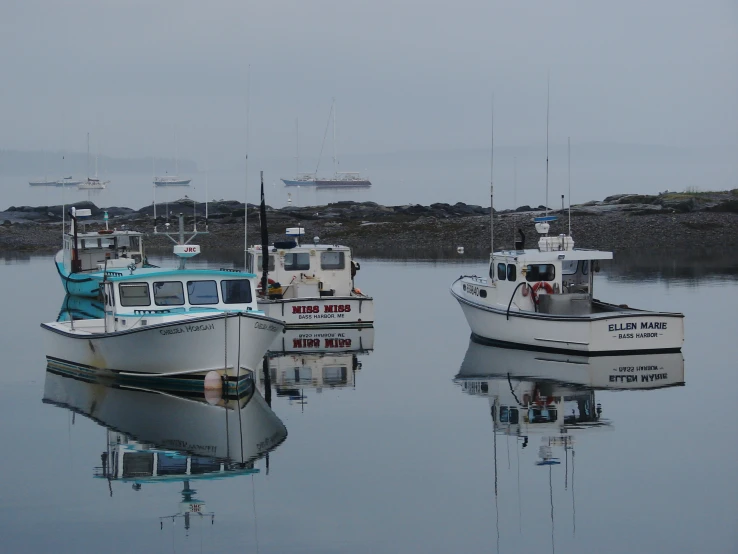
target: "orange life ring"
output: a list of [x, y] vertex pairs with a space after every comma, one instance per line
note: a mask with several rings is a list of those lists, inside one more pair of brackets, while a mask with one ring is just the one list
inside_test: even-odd
[[553, 289], [551, 285], [547, 282], [539, 281], [532, 286], [532, 296], [533, 300], [537, 305], [539, 302], [538, 291], [542, 288], [549, 294], [553, 294]]

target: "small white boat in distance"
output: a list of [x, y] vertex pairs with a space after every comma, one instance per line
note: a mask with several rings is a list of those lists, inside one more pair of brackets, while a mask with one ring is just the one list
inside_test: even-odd
[[541, 234], [537, 249], [525, 249], [521, 242], [512, 250], [491, 253], [488, 277], [462, 276], [451, 285], [451, 293], [458, 301], [476, 340], [499, 345], [550, 351], [572, 351], [589, 355], [637, 352], [680, 352], [684, 339], [684, 316], [680, 313], [646, 311], [601, 301], [593, 297], [594, 273], [599, 271], [599, 261], [612, 259], [612, 252], [574, 249], [574, 240], [568, 235], [548, 236], [549, 222], [556, 217], [536, 218], [536, 229]]
[[177, 176], [173, 176], [165, 175], [167, 176], [155, 177], [154, 180], [154, 184], [157, 186], [188, 186], [192, 179], [181, 178]]
[[92, 177], [94, 178], [89, 178], [85, 181], [79, 184], [77, 188], [80, 190], [104, 190], [109, 182], [110, 181], [103, 181], [96, 177]]
[[[362, 293], [354, 284], [355, 273], [360, 269], [360, 264], [353, 260], [350, 247], [339, 245], [320, 244], [319, 238], [315, 237], [312, 245], [301, 245], [298, 240], [304, 233], [304, 228], [289, 228], [286, 233], [290, 240], [276, 241], [268, 249], [268, 295], [262, 293], [258, 301], [259, 308], [269, 316], [282, 320], [288, 327], [301, 326], [344, 326], [371, 325], [374, 320], [373, 298]], [[247, 271], [262, 274], [262, 246], [256, 245], [248, 248]]]
[[75, 179], [71, 176], [69, 176], [56, 181], [56, 185], [64, 187], [65, 186], [78, 186], [83, 183], [83, 181]]
[[29, 185], [32, 186], [57, 186], [58, 182], [55, 180], [49, 180], [46, 178], [35, 181], [29, 181]]
[[[107, 371], [129, 378], [204, 378], [212, 372], [216, 372], [209, 377], [239, 383], [258, 367], [271, 344], [285, 326], [281, 321], [268, 317], [258, 309], [255, 293], [255, 275], [231, 270], [180, 269], [171, 271], [132, 267], [129, 271], [108, 272], [100, 284], [105, 314], [101, 319], [57, 321], [40, 325], [45, 332], [47, 360], [52, 363], [90, 372]], [[175, 252], [186, 257], [195, 245], [176, 245]]]

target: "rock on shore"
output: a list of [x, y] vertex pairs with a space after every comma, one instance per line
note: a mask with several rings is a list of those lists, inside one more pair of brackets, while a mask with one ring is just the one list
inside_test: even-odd
[[[383, 206], [370, 202], [361, 203], [346, 201], [323, 206], [268, 208], [267, 217], [271, 241], [282, 236], [287, 227], [304, 226], [306, 241], [318, 236], [322, 242], [346, 244], [362, 255], [389, 257], [423, 255], [455, 251], [458, 246], [463, 246], [468, 254], [482, 256], [488, 254], [490, 238], [489, 208], [460, 203], [454, 204]], [[720, 192], [663, 193], [658, 195], [619, 195], [571, 207], [572, 234], [578, 247], [612, 250], [668, 248], [738, 247], [738, 189]], [[0, 250], [55, 251], [60, 247], [62, 206], [24, 207], [9, 207], [0, 216]], [[195, 239], [205, 249], [243, 249], [244, 204], [234, 201], [221, 201], [208, 204], [207, 234]], [[546, 208], [523, 206], [515, 210], [495, 211], [495, 248], [512, 246], [519, 229], [526, 235], [526, 246], [534, 246], [538, 240], [531, 219]], [[137, 210], [119, 207], [107, 208], [111, 227], [134, 229], [148, 233], [147, 244], [148, 248], [167, 247], [172, 243], [165, 237], [153, 235], [153, 205]], [[156, 223], [160, 232], [167, 221], [176, 229], [176, 213], [185, 213], [187, 230], [191, 229], [196, 216], [199, 231], [205, 228], [205, 205], [188, 201], [169, 203], [170, 219], [162, 217], [166, 206], [158, 204]], [[93, 210], [86, 227], [90, 230], [104, 228], [103, 211], [89, 202], [80, 202], [74, 206]], [[248, 205], [248, 232], [252, 243], [259, 241], [258, 206]], [[551, 234], [567, 233], [568, 211], [550, 211], [560, 217], [551, 227]]]

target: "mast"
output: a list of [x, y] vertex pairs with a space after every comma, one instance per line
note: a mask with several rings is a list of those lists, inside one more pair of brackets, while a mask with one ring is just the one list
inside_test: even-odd
[[334, 172], [334, 176], [338, 175], [337, 174], [337, 169], [338, 161], [337, 163], [336, 142], [336, 113], [335, 98], [333, 98], [332, 108], [333, 116], [333, 156]]
[[89, 132], [87, 132], [87, 177], [89, 181], [90, 165], [90, 147]]
[[295, 156], [296, 162], [296, 177], [299, 176], [299, 121], [297, 117], [295, 121], [296, 135], [296, 158]]
[[570, 152], [570, 137], [568, 137], [567, 142], [567, 147], [568, 169], [568, 198], [569, 202], [568, 217], [569, 236], [571, 236], [571, 175]]
[[249, 113], [250, 101], [250, 64], [247, 64], [247, 71], [246, 96], [246, 139], [245, 170], [244, 193], [244, 267], [247, 268], [248, 248], [248, 166], [249, 142], [249, 127], [250, 117]]
[[493, 197], [494, 190], [493, 179], [494, 142], [494, 95], [492, 95], [491, 102], [491, 137], [490, 160], [490, 255], [494, 254], [494, 220]]
[[549, 177], [549, 118], [550, 96], [550, 73], [547, 77], [547, 104], [546, 127], [546, 175], [545, 186], [546, 190], [545, 207], [545, 215], [548, 216], [548, 205]]
[[175, 176], [178, 176], [178, 147], [177, 134], [175, 130], [175, 137], [174, 135], [175, 141]]

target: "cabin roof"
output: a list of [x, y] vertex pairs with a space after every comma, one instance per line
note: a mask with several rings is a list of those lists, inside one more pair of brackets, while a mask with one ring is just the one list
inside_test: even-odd
[[215, 270], [209, 269], [182, 269], [162, 270], [158, 268], [142, 268], [135, 270], [132, 274], [120, 275], [115, 275], [127, 270], [121, 267], [122, 271], [107, 271], [108, 280], [113, 282], [150, 280], [153, 278], [165, 277], [178, 279], [191, 278], [196, 279], [206, 277], [235, 278], [243, 279], [246, 278], [255, 278], [256, 274], [226, 269]]
[[[289, 252], [310, 252], [311, 250], [324, 251], [350, 251], [349, 246], [330, 244], [318, 244], [318, 245], [306, 243], [292, 248], [278, 248], [273, 245], [269, 245], [269, 252], [272, 253], [276, 251], [288, 253]], [[248, 248], [250, 253], [261, 253], [261, 245], [254, 245]]]
[[526, 249], [524, 250], [511, 250], [496, 252], [494, 254], [494, 258], [512, 258], [520, 262], [542, 262], [562, 260], [608, 260], [613, 258], [613, 252], [583, 249], [563, 250], [557, 250], [541, 252], [539, 249]]

